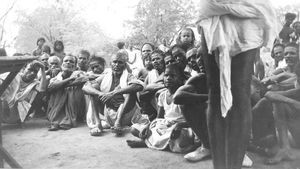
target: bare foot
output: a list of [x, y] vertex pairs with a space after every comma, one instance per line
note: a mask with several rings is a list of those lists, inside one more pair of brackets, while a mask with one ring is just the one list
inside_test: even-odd
[[148, 146], [146, 145], [144, 140], [126, 140], [128, 146], [130, 146], [132, 148], [144, 148]]
[[295, 160], [295, 156], [292, 153], [290, 149], [279, 149], [279, 151], [277, 153], [273, 158], [267, 159], [266, 164], [273, 165], [278, 163], [282, 161], [290, 161]]

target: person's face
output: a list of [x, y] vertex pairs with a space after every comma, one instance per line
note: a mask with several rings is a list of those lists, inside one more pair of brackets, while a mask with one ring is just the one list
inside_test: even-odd
[[165, 64], [167, 67], [167, 65], [177, 62], [175, 60], [171, 55], [167, 55], [164, 59]]
[[38, 42], [38, 46], [41, 47], [45, 44], [45, 41], [43, 40], [39, 40]]
[[288, 46], [284, 48], [284, 58], [288, 66], [295, 66], [293, 65], [297, 64], [298, 59], [297, 50], [296, 48], [291, 46]]
[[150, 56], [153, 51], [152, 47], [148, 44], [145, 44], [142, 48], [142, 57], [145, 57], [143, 58]]
[[192, 38], [192, 34], [190, 30], [184, 30], [181, 32], [181, 37], [180, 38], [182, 42], [182, 43], [187, 44], [191, 44], [193, 39]]
[[62, 66], [61, 66], [63, 71], [73, 71], [75, 68], [75, 58], [71, 56], [65, 56], [63, 60]]
[[284, 56], [284, 55], [283, 51], [284, 53], [283, 47], [279, 46], [276, 46], [274, 49], [274, 57], [275, 61], [279, 61], [283, 60]]
[[292, 23], [294, 19], [288, 18], [286, 18], [286, 24], [289, 25]]
[[80, 53], [78, 57], [78, 65], [79, 67], [83, 67], [87, 65], [88, 59], [89, 58], [85, 55]]
[[157, 70], [162, 70], [163, 68], [163, 56], [159, 55], [161, 54], [155, 53], [151, 55], [151, 60], [153, 67]]
[[187, 63], [187, 62], [186, 58], [185, 53], [182, 49], [176, 48], [175, 47], [172, 51], [172, 56], [177, 60], [175, 61], [179, 63], [180, 67], [184, 69]]
[[28, 83], [29, 82], [33, 81], [37, 76], [38, 71], [37, 70], [30, 67], [26, 67], [26, 68], [23, 73], [22, 77], [23, 81]]
[[188, 57], [188, 64], [193, 70], [197, 70], [198, 69], [197, 60], [197, 54], [195, 53], [196, 54], [192, 54], [192, 55]]
[[152, 65], [150, 57], [145, 57], [144, 60], [144, 65], [147, 70], [149, 70], [153, 68]]
[[300, 33], [300, 23], [296, 23], [294, 26], [295, 31], [296, 33]]
[[56, 50], [62, 50], [63, 48], [63, 47], [61, 43], [57, 43], [56, 46]]
[[179, 73], [177, 72], [173, 69], [166, 68], [164, 75], [164, 85], [168, 88], [176, 88], [181, 85], [182, 82], [179, 77]]
[[41, 58], [41, 62], [45, 65], [43, 66], [48, 67], [48, 62], [49, 56], [47, 55], [42, 55]]
[[49, 64], [49, 68], [51, 69], [55, 69], [59, 68], [60, 64], [59, 66], [59, 60], [55, 59], [50, 59]]
[[112, 58], [111, 64], [113, 73], [119, 75], [121, 75], [125, 69], [126, 67], [126, 59], [121, 57], [119, 57], [115, 55]]
[[104, 69], [104, 64], [100, 64], [100, 63], [96, 61], [92, 61], [91, 63], [90, 61], [90, 68], [94, 74], [99, 74], [103, 73]]

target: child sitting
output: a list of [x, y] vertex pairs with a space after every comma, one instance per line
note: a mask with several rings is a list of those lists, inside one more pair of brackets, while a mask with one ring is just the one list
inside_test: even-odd
[[133, 148], [138, 147], [147, 147], [159, 150], [164, 150], [168, 148], [173, 152], [179, 152], [184, 153], [191, 150], [193, 147], [193, 137], [192, 130], [187, 128], [187, 124], [182, 114], [180, 106], [173, 103], [173, 95], [179, 87], [183, 85], [184, 81], [184, 77], [183, 72], [179, 67], [177, 63], [175, 63], [167, 66], [165, 70], [164, 79], [164, 85], [168, 88], [161, 93], [158, 98], [158, 114], [157, 118], [147, 125], [142, 126], [140, 125], [134, 124], [131, 131], [133, 135], [138, 137], [144, 140], [139, 141], [127, 140], [128, 145]]

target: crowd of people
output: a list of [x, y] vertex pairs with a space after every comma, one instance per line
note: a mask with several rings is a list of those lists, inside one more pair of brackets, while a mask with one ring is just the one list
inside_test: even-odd
[[[69, 55], [64, 52], [64, 45], [62, 41], [55, 41], [52, 52], [45, 39], [40, 37], [37, 41], [37, 47], [31, 55], [38, 56], [38, 59], [26, 65], [7, 88], [1, 98], [1, 119], [3, 123], [22, 123], [34, 116], [38, 116], [44, 113], [49, 121], [49, 131], [66, 130], [76, 127], [78, 122], [85, 122], [90, 130], [90, 136], [101, 136], [104, 129], [110, 129], [118, 136], [123, 136], [125, 126], [130, 126], [132, 134], [138, 138], [134, 140], [127, 140], [127, 145], [133, 148], [144, 147], [160, 150], [168, 150], [172, 152], [187, 153], [184, 158], [190, 161], [200, 161], [211, 156], [211, 147], [208, 129], [207, 112], [209, 95], [206, 69], [203, 57], [204, 48], [197, 43], [193, 29], [184, 27], [179, 34], [175, 45], [169, 46], [165, 42], [158, 47], [148, 42], [144, 43], [140, 48], [140, 53], [134, 55], [132, 60], [132, 50], [126, 50], [124, 41], [117, 44], [118, 52], [112, 54], [110, 66], [107, 66], [104, 58], [96, 54], [92, 56], [88, 50], [80, 50], [77, 56]], [[273, 46], [269, 57], [272, 62], [266, 62], [258, 55], [248, 57], [256, 60], [253, 65], [234, 65], [253, 68], [251, 83], [252, 128], [249, 134], [251, 138], [247, 149], [267, 156], [266, 164], [276, 164], [282, 161], [295, 159], [290, 147], [300, 145], [300, 117], [297, 113], [300, 109], [300, 76], [299, 49], [300, 21], [294, 22], [296, 15], [290, 12], [286, 15], [286, 23], [283, 28]], [[252, 162], [246, 154], [242, 165], [247, 166], [252, 166]], [[2, 83], [8, 73], [0, 74], [0, 84]], [[6, 51], [0, 50], [1, 55], [6, 57]], [[131, 66], [138, 63], [137, 67]]]

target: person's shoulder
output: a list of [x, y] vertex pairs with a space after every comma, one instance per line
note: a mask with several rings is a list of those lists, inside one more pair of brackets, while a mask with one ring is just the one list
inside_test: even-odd
[[187, 84], [193, 84], [197, 83], [206, 82], [206, 74], [202, 73], [200, 73], [194, 76], [190, 77], [186, 83]]

